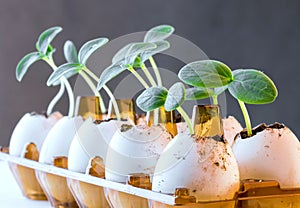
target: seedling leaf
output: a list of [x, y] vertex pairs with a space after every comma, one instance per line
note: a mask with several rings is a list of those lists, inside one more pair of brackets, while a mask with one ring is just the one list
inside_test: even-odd
[[176, 83], [170, 87], [164, 106], [164, 107], [166, 111], [170, 111], [174, 110], [180, 106], [184, 102], [186, 94], [185, 92], [185, 88], [183, 84], [184, 83], [178, 82]]
[[117, 76], [121, 73], [127, 69], [127, 67], [119, 63], [117, 63], [110, 66], [103, 71], [99, 79], [98, 86], [97, 84], [97, 89], [99, 90], [108, 82], [112, 79]]
[[241, 69], [233, 71], [234, 80], [228, 87], [229, 91], [233, 97], [245, 103], [250, 104], [265, 104], [273, 102], [276, 98], [278, 94], [276, 87], [271, 79], [266, 75], [262, 72], [254, 69]]
[[65, 58], [68, 63], [79, 63], [77, 51], [75, 46], [73, 42], [69, 40], [67, 40], [64, 45], [64, 54]]
[[161, 41], [169, 37], [174, 32], [175, 28], [169, 25], [160, 25], [150, 29], [145, 35], [144, 40], [144, 42], [154, 42]]
[[40, 53], [38, 52], [33, 52], [24, 56], [19, 62], [16, 68], [16, 77], [19, 82], [21, 81], [23, 77], [26, 73], [31, 65], [41, 59]]
[[122, 62], [123, 65], [133, 65], [135, 60], [138, 55], [148, 50], [156, 48], [156, 45], [152, 43], [149, 43], [138, 42], [134, 43], [131, 43], [127, 45], [118, 51], [113, 58], [112, 61], [113, 65], [115, 63]]
[[186, 89], [186, 100], [199, 100], [207, 98], [212, 96], [213, 94], [214, 96], [214, 90], [212, 89], [202, 88], [192, 87], [194, 88], [190, 88]]
[[160, 53], [165, 50], [169, 48], [170, 46], [169, 42], [167, 41], [158, 41], [153, 43], [156, 45], [156, 48], [150, 49], [146, 51], [141, 53], [140, 55], [141, 61], [141, 63], [144, 63], [147, 59], [148, 61], [149, 57], [154, 56], [156, 54]]
[[164, 105], [165, 103], [168, 92], [164, 87], [152, 87], [147, 89], [137, 98], [136, 103], [137, 101], [137, 106], [144, 111], [147, 112], [151, 111]]
[[66, 77], [67, 79], [72, 76], [80, 72], [81, 69], [82, 71], [82, 65], [77, 63], [65, 63], [57, 68], [50, 76], [47, 82], [47, 85], [50, 86], [58, 82], [61, 77]]
[[48, 48], [50, 44], [56, 36], [56, 35], [62, 31], [62, 28], [60, 27], [54, 27], [50, 28], [41, 33], [36, 44], [36, 49], [44, 55], [46, 55]]
[[86, 64], [87, 61], [90, 56], [98, 49], [104, 45], [109, 41], [107, 38], [96, 38], [98, 39], [91, 40], [85, 43], [80, 49], [78, 53], [78, 58], [80, 63], [82, 64]]
[[215, 88], [225, 86], [229, 84], [233, 79], [231, 71], [229, 67], [222, 63], [218, 61], [210, 60], [203, 60], [194, 62], [191, 63], [186, 65], [180, 70], [178, 75], [181, 80], [187, 84], [191, 85], [195, 87], [206, 88]]

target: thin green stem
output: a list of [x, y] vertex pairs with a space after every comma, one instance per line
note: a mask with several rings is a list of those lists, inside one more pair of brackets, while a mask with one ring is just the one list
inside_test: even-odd
[[141, 67], [141, 68], [143, 71], [145, 75], [151, 84], [152, 86], [156, 86], [156, 84], [152, 76], [149, 71], [145, 65], [146, 64], [142, 64]]
[[[68, 94], [69, 100], [69, 110], [68, 115], [69, 117], [73, 117], [74, 113], [74, 105], [75, 107], [74, 100], [74, 96], [72, 88], [70, 84], [66, 78], [65, 77], [61, 77], [60, 79], [63, 83], [65, 86]], [[46, 57], [42, 59], [47, 62], [52, 68], [55, 71], [57, 68], [52, 57], [53, 56], [48, 57], [50, 58]]]
[[[110, 89], [105, 85], [104, 84], [103, 88], [106, 92], [110, 98], [111, 101], [114, 107], [117, 119], [118, 120], [120, 121], [121, 119], [121, 117], [118, 105], [114, 96]], [[90, 70], [86, 67], [85, 66], [83, 70], [91, 77], [97, 82], [99, 81], [99, 78]]]
[[69, 100], [69, 111], [68, 115], [69, 117], [73, 117], [74, 115], [74, 107], [75, 109], [74, 96], [73, 91], [71, 86], [67, 79], [64, 77], [61, 78], [61, 79], [63, 82], [66, 88], [68, 94]]
[[144, 88], [148, 89], [149, 87], [149, 86], [145, 81], [135, 70], [131, 65], [128, 69], [140, 82], [144, 87]]
[[218, 105], [218, 96], [216, 95], [212, 95], [213, 103], [214, 105]]
[[110, 98], [115, 110], [116, 116], [118, 121], [122, 120], [121, 119], [121, 117], [118, 105], [114, 96], [110, 89], [105, 85], [103, 85], [103, 88], [106, 92]]
[[190, 133], [190, 134], [194, 134], [194, 131], [192, 123], [189, 117], [186, 113], [182, 108], [183, 107], [178, 107], [177, 110], [181, 115], [184, 119], [188, 126]]
[[154, 71], [157, 81], [158, 86], [162, 86], [162, 81], [160, 73], [155, 61], [154, 60], [152, 56], [150, 56], [149, 59], [151, 65]]
[[252, 136], [252, 130], [250, 118], [246, 107], [244, 102], [243, 102], [239, 100], [238, 101], [238, 102], [242, 111], [244, 118], [247, 131], [247, 133], [249, 137]]
[[59, 91], [58, 92], [56, 95], [51, 101], [48, 106], [47, 111], [47, 115], [49, 116], [52, 112], [55, 105], [57, 103], [64, 93], [65, 89], [65, 85], [61, 82]]
[[102, 113], [106, 113], [107, 110], [106, 109], [105, 104], [101, 96], [96, 87], [92, 81], [85, 72], [86, 71], [81, 70], [79, 73], [88, 85], [93, 92], [95, 96], [98, 96], [100, 100], [100, 105], [101, 111]]

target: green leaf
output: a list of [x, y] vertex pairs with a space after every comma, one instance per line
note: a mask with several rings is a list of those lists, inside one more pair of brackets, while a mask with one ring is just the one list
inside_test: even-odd
[[159, 25], [161, 26], [157, 26], [149, 30], [146, 34], [144, 38], [144, 42], [154, 42], [161, 41], [169, 37], [174, 32], [175, 28], [169, 25]]
[[60, 27], [52, 27], [43, 32], [39, 37], [38, 42], [37, 40], [36, 46], [37, 50], [43, 54], [46, 55], [48, 48], [53, 39], [57, 36], [56, 35], [62, 31], [62, 28]]
[[24, 56], [19, 62], [16, 68], [16, 77], [18, 81], [21, 81], [23, 77], [26, 73], [28, 69], [32, 64], [41, 59], [40, 53], [38, 52], [33, 52]]
[[132, 68], [141, 68], [142, 64], [140, 56], [137, 56], [132, 66], [134, 67]]
[[113, 64], [116, 63], [120, 62], [124, 65], [133, 65], [136, 58], [139, 54], [148, 50], [156, 48], [156, 45], [152, 43], [137, 42], [135, 43], [131, 43], [127, 45], [118, 51], [113, 58], [112, 61]]
[[212, 89], [202, 88], [192, 87], [194, 88], [190, 88], [186, 89], [186, 100], [199, 100], [204, 99], [210, 97], [215, 94], [214, 90]]
[[53, 55], [53, 53], [57, 50], [50, 45], [52, 44], [49, 44], [46, 54], [46, 57], [49, 57]]
[[171, 111], [176, 109], [177, 108], [184, 102], [186, 94], [185, 92], [185, 88], [183, 84], [184, 83], [178, 82], [176, 83], [170, 87], [164, 106], [166, 111]]
[[64, 53], [65, 59], [66, 59], [68, 63], [79, 63], [77, 52], [76, 48], [73, 42], [69, 40], [67, 40], [64, 45]]
[[133, 43], [129, 43], [131, 44], [128, 44], [122, 48], [113, 56], [112, 61], [113, 64], [120, 62], [123, 60], [124, 60], [128, 50], [130, 49]]
[[234, 80], [228, 87], [229, 91], [233, 97], [248, 104], [264, 104], [273, 102], [276, 98], [278, 94], [276, 87], [271, 79], [266, 75], [262, 72], [254, 69], [241, 69], [233, 71]]
[[137, 100], [136, 101], [139, 108], [146, 112], [151, 111], [164, 105], [165, 103], [168, 92], [164, 87], [152, 87], [147, 89], [137, 98]]
[[227, 88], [228, 90], [228, 85], [227, 85], [223, 87], [214, 88], [214, 94], [218, 96], [219, 95], [225, 91]]
[[78, 73], [79, 73], [83, 66], [81, 64], [75, 63], [67, 63], [58, 67], [50, 76], [47, 82], [47, 85], [50, 86], [58, 82], [61, 77], [64, 77], [69, 78], [74, 75]]
[[156, 48], [150, 49], [146, 51], [141, 53], [140, 55], [141, 61], [141, 63], [143, 63], [147, 60], [148, 60], [150, 56], [154, 56], [156, 54], [160, 53], [165, 50], [169, 48], [170, 46], [169, 42], [167, 41], [158, 41], [153, 43], [156, 45]]
[[109, 41], [107, 38], [96, 38], [98, 39], [91, 40], [85, 43], [80, 49], [78, 54], [79, 62], [82, 64], [86, 64], [87, 61], [90, 56], [98, 49], [104, 45]]
[[232, 73], [229, 67], [222, 63], [218, 61], [210, 60], [203, 60], [194, 62], [188, 64], [181, 69], [178, 75], [181, 80], [187, 84], [191, 85], [195, 87], [208, 88], [215, 88], [225, 86], [229, 84], [233, 80]]
[[99, 79], [98, 86], [97, 84], [97, 89], [99, 90], [108, 82], [112, 79], [117, 76], [121, 73], [127, 69], [127, 67], [119, 63], [117, 63], [110, 66], [103, 71]]

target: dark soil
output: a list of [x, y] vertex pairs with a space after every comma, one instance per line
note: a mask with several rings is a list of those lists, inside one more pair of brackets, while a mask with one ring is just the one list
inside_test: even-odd
[[[268, 125], [264, 123], [261, 124], [252, 129], [252, 136], [256, 135], [258, 133], [263, 131], [268, 128], [275, 129], [280, 129], [285, 127], [285, 125], [277, 122], [276, 123]], [[241, 138], [244, 139], [249, 138], [248, 133], [247, 135], [247, 131], [245, 128], [240, 134]]]

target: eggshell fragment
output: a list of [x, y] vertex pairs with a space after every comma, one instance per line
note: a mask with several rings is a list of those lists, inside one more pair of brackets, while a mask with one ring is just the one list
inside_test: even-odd
[[121, 125], [128, 122], [123, 121], [119, 121], [113, 120], [101, 122], [100, 124], [95, 124], [91, 119], [87, 119], [80, 127], [74, 137], [70, 146], [68, 157], [68, 164], [69, 170], [84, 173], [89, 163], [90, 159], [96, 156], [100, 156], [104, 162], [106, 157], [108, 145], [114, 134]]
[[16, 156], [21, 156], [22, 152], [26, 152], [26, 148], [28, 144], [33, 143], [35, 144], [37, 149], [40, 151], [43, 143], [49, 131], [62, 116], [60, 113], [56, 112], [51, 114], [48, 118], [44, 115], [39, 114], [27, 113], [20, 119], [18, 123], [15, 127], [10, 140], [9, 149], [10, 149], [9, 154]]
[[228, 143], [205, 138], [197, 140], [186, 134], [178, 134], [167, 146], [159, 158], [155, 171], [153, 179], [152, 190], [158, 192], [169, 194], [174, 194], [176, 188], [188, 188], [190, 191], [190, 195], [196, 197], [196, 201], [209, 201], [228, 200], [233, 199], [239, 188], [240, 184], [238, 166], [232, 151]]
[[243, 130], [243, 128], [236, 118], [232, 116], [227, 117], [229, 118], [223, 118], [222, 120], [224, 132], [224, 138], [226, 139], [230, 146], [232, 146], [234, 139], [237, 134]]
[[171, 139], [171, 135], [166, 131], [166, 129], [160, 126], [154, 126], [150, 127], [144, 126], [142, 129], [141, 126], [136, 127], [129, 126], [125, 128], [124, 124], [120, 130], [116, 131], [109, 145], [106, 158], [105, 165], [105, 175], [106, 179], [112, 181], [125, 183], [128, 175], [135, 173], [143, 173], [147, 174], [152, 175], [159, 156], [160, 154]]
[[249, 138], [242, 139], [240, 134], [233, 144], [233, 151], [238, 161], [241, 179], [252, 179], [275, 180], [279, 182], [281, 188], [300, 188], [300, 144], [297, 138], [290, 129], [284, 126], [278, 128], [268, 127]]
[[68, 156], [69, 148], [72, 141], [80, 126], [82, 125], [83, 121], [82, 117], [78, 117], [70, 118], [65, 116], [57, 122], [54, 126], [49, 132], [47, 136], [41, 149], [40, 155], [39, 162], [48, 164], [52, 164], [53, 160], [55, 157]]

